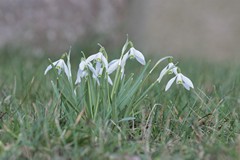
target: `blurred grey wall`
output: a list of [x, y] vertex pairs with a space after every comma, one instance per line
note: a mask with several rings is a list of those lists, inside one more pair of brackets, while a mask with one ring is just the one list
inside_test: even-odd
[[0, 0], [0, 47], [7, 44], [16, 45], [22, 45], [29, 46], [40, 52], [43, 50], [50, 52], [62, 52], [68, 50], [69, 46], [73, 45], [77, 41], [83, 42], [95, 35], [104, 35], [109, 38], [113, 42], [118, 41], [119, 31], [122, 25], [122, 22], [125, 16], [124, 15], [125, 0]]
[[193, 54], [199, 56], [211, 57], [216, 59], [220, 58], [233, 57], [240, 54], [240, 0], [146, 0], [135, 0], [131, 5], [132, 9], [131, 13], [135, 18], [128, 19], [131, 33], [133, 33], [135, 42], [139, 44], [147, 52], [159, 54]]
[[125, 40], [127, 32], [134, 42], [137, 48], [147, 53], [164, 55], [185, 54], [201, 55], [212, 57], [223, 57], [239, 55], [240, 47], [240, 0], [0, 0], [0, 47], [9, 44], [25, 45], [33, 47], [38, 51], [44, 50], [56, 53], [65, 51], [77, 41], [84, 43], [95, 35], [100, 35], [107, 39], [109, 43], [115, 43], [120, 47]]

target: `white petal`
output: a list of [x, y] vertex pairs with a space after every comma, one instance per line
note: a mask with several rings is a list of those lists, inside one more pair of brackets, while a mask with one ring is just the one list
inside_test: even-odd
[[44, 73], [44, 75], [46, 75], [48, 71], [52, 69], [52, 66], [56, 66], [59, 62], [61, 60], [58, 60], [52, 63], [52, 64], [47, 67]]
[[120, 59], [116, 59], [112, 60], [109, 64], [109, 68], [112, 64], [113, 66], [115, 63], [119, 64]]
[[176, 76], [177, 78], [176, 83], [178, 84], [182, 84], [183, 82], [182, 78], [182, 74], [180, 73], [179, 72]]
[[123, 57], [121, 61], [121, 74], [122, 72], [121, 79], [122, 79], [124, 75], [125, 67], [126, 61], [129, 57], [129, 53], [126, 53]]
[[75, 82], [75, 84], [77, 84], [81, 82], [81, 75], [82, 71], [79, 69], [77, 74], [77, 78]]
[[60, 62], [64, 60], [60, 59], [52, 63], [54, 67], [55, 66], [56, 66], [60, 63], [62, 63]]
[[66, 64], [63, 59], [60, 59], [56, 66], [60, 67], [58, 69], [58, 74], [60, 74], [62, 69], [63, 71], [64, 69], [65, 74], [67, 75], [68, 79], [70, 79], [70, 75], [69, 70]]
[[96, 72], [98, 76], [100, 73], [101, 68], [102, 64], [99, 62], [97, 62], [96, 65]]
[[135, 57], [134, 53], [135, 51], [136, 50], [132, 47], [131, 47], [128, 52], [129, 54], [129, 56], [131, 56]]
[[84, 70], [87, 63], [85, 62], [87, 61], [82, 60], [79, 65], [79, 69]]
[[[178, 71], [178, 67], [174, 67], [172, 70], [175, 75], [179, 74], [178, 73], [177, 69]], [[174, 64], [174, 66], [175, 66], [175, 65]]]
[[110, 74], [115, 71], [118, 67], [118, 66], [120, 59], [115, 59], [117, 60], [114, 60], [109, 63], [108, 69], [107, 73], [108, 71], [108, 74]]
[[88, 72], [84, 70], [83, 72], [82, 70], [81, 77], [82, 78], [83, 78], [87, 76], [88, 76]]
[[137, 61], [143, 65], [145, 65], [146, 64], [145, 59], [142, 53], [134, 48], [133, 47], [133, 51], [132, 49], [135, 59], [136, 58]]
[[[168, 67], [168, 71], [171, 75], [174, 71], [175, 75], [177, 73], [176, 70], [177, 72], [177, 67], [171, 62], [170, 62], [167, 67]], [[176, 69], [175, 70], [175, 68], [176, 68]]]
[[71, 57], [71, 47], [67, 55], [67, 66], [69, 74], [69, 77], [72, 77], [71, 68], [70, 55]]
[[111, 85], [113, 85], [113, 83], [109, 75], [108, 78], [108, 83]]
[[157, 80], [159, 81], [157, 82], [160, 82], [165, 74], [167, 73], [168, 69], [167, 70], [168, 66], [166, 66], [161, 72]]
[[185, 83], [183, 83], [183, 85], [185, 89], [190, 90], [190, 86]]
[[99, 69], [98, 75], [102, 75], [103, 69], [104, 68], [100, 68], [100, 71]]
[[88, 64], [88, 67], [95, 76], [97, 77], [98, 75], [96, 71], [93, 67], [92, 64]]
[[[56, 63], [57, 61], [56, 66], [60, 66], [58, 67], [63, 68], [63, 64], [65, 63], [63, 59], [59, 59], [61, 60], [56, 61]], [[53, 64], [54, 64], [54, 63], [53, 62]]]
[[171, 61], [168, 65], [168, 69], [174, 68], [175, 66]]
[[49, 65], [46, 69], [44, 73], [44, 75], [46, 75], [48, 71], [52, 69], [52, 65]]
[[105, 56], [102, 54], [101, 59], [101, 60], [103, 63], [106, 69], [107, 67], [108, 69], [108, 62]]
[[88, 63], [94, 60], [95, 59], [96, 59], [97, 54], [94, 54], [90, 56], [86, 59], [86, 63]]
[[125, 69], [123, 67], [121, 70], [122, 75], [121, 73], [121, 79], [123, 79], [124, 75], [124, 73]]
[[54, 66], [58, 68], [56, 68], [58, 71], [59, 76], [60, 75], [62, 70], [65, 70], [64, 65], [65, 63], [61, 58], [56, 65]]
[[167, 86], [166, 84], [165, 91], [166, 91], [170, 88], [176, 78], [176, 76], [174, 77], [168, 81]]
[[64, 71], [68, 78], [68, 79], [72, 78], [70, 76], [70, 74], [69, 70], [65, 62], [63, 60], [61, 63], [61, 67]]
[[129, 57], [129, 52], [127, 52], [123, 57], [121, 61], [121, 68], [124, 68], [127, 60]]
[[187, 77], [183, 75], [182, 76], [183, 82], [189, 86], [189, 87], [194, 88], [192, 81]]
[[102, 59], [103, 54], [101, 53], [103, 52], [99, 52], [94, 55], [96, 55], [96, 59]]

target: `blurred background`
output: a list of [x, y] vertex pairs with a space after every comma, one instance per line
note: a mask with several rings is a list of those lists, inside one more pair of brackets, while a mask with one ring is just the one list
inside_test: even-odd
[[167, 55], [187, 55], [217, 59], [233, 58], [239, 55], [240, 47], [240, 1], [236, 0], [180, 0], [98, 0], [23, 0], [0, 0], [0, 47], [19, 47], [31, 49], [31, 53], [40, 56], [48, 54], [61, 54], [66, 51], [72, 46], [80, 50], [89, 50], [93, 52], [98, 50], [97, 44], [98, 42], [105, 46], [107, 50], [114, 51], [121, 48], [128, 34], [130, 39], [134, 42], [136, 48], [140, 50], [145, 54], [158, 54], [162, 56]]

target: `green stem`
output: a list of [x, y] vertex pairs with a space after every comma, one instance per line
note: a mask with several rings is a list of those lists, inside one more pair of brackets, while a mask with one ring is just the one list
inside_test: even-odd
[[92, 89], [91, 91], [91, 86], [90, 82], [91, 78], [89, 78], [88, 85], [88, 89], [89, 101], [89, 105], [91, 105], [87, 107], [90, 109], [90, 114], [92, 115], [90, 115], [93, 119], [93, 115], [92, 106], [93, 108], [92, 101], [92, 97], [91, 93]]
[[[99, 98], [100, 98], [100, 94], [99, 94], [100, 91], [99, 91], [99, 89], [98, 89], [98, 91], [97, 91], [97, 100], [95, 105], [96, 107], [94, 111], [94, 123], [96, 119], [96, 117], [98, 112], [98, 107], [99, 107]], [[98, 87], [99, 88], [99, 87]]]
[[114, 94], [116, 94], [118, 87], [121, 76], [120, 72], [121, 74], [120, 69], [120, 65], [117, 70], [117, 71], [114, 81], [112, 90], [111, 95], [111, 101], [113, 98]]
[[154, 87], [157, 82], [157, 80], [149, 86], [140, 97], [136, 102], [134, 106], [138, 105], [138, 103], [140, 103], [151, 89]]
[[[116, 92], [118, 88], [119, 83], [121, 75], [120, 69], [121, 69], [120, 65], [119, 64], [117, 71], [117, 73], [116, 73], [113, 85], [113, 88], [111, 94], [111, 99], [113, 99], [113, 95], [117, 93]], [[129, 44], [128, 36], [127, 34], [127, 39], [122, 49], [121, 53], [120, 60], [122, 60], [122, 58]]]
[[[150, 75], [161, 62], [167, 59], [172, 58], [172, 56], [167, 56], [163, 58], [162, 58], [158, 61], [157, 62], [150, 71], [145, 78], [142, 83], [143, 84], [147, 79]], [[158, 81], [157, 80], [149, 86], [136, 102], [136, 105], [143, 100], [146, 95], [155, 85]]]
[[161, 62], [167, 59], [172, 58], [172, 56], [167, 56], [163, 58], [162, 58], [159, 60], [157, 62], [147, 75], [145, 79], [143, 81], [144, 83], [145, 81], [149, 76]]

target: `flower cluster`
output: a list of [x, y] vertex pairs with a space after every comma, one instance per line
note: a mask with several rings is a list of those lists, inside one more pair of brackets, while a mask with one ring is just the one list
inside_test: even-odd
[[161, 71], [161, 72], [159, 76], [158, 81], [160, 82], [164, 75], [169, 74], [173, 74], [174, 72], [175, 76], [169, 80], [165, 88], [165, 91], [167, 91], [171, 86], [176, 79], [176, 81], [177, 84], [181, 84], [183, 85], [185, 89], [190, 90], [190, 88], [194, 88], [192, 81], [187, 77], [182, 74], [180, 68], [175, 65], [171, 62]]
[[[132, 42], [127, 40], [122, 49], [120, 58], [109, 61], [107, 52], [101, 44], [98, 52], [87, 57], [83, 52], [83, 56], [80, 61], [77, 72], [76, 79], [73, 79], [72, 75], [70, 59], [70, 51], [62, 56], [61, 59], [51, 63], [46, 69], [44, 73], [46, 75], [50, 70], [54, 70], [57, 77], [56, 85], [52, 80], [51, 82], [54, 92], [54, 98], [57, 98], [57, 103], [60, 100], [59, 106], [64, 108], [63, 110], [67, 112], [69, 111], [74, 112], [78, 115], [84, 113], [84, 119], [88, 120], [88, 119], [95, 123], [102, 121], [106, 124], [111, 120], [114, 123], [122, 122], [134, 119], [137, 114], [141, 113], [141, 104], [148, 96], [150, 91], [159, 83], [165, 75], [174, 74], [175, 76], [169, 80], [165, 88], [167, 92], [175, 80], [177, 84], [183, 85], [188, 90], [194, 88], [191, 80], [182, 74], [180, 68], [172, 62], [172, 56], [167, 56], [159, 59], [149, 72], [150, 62], [146, 63], [144, 55], [133, 46]], [[125, 76], [126, 66], [127, 62], [131, 59], [134, 59], [144, 67], [139, 73], [137, 77], [129, 76], [130, 77]], [[159, 64], [165, 60], [169, 61], [168, 65], [161, 71], [159, 77], [154, 82], [147, 86], [146, 84], [147, 80], [159, 65]], [[77, 118], [76, 116], [73, 120]]]
[[[113, 85], [113, 82], [110, 76], [110, 74], [111, 74], [119, 68], [121, 73], [121, 80], [124, 76], [126, 61], [129, 59], [136, 59], [140, 64], [145, 65], [146, 63], [144, 55], [138, 50], [134, 48], [132, 42], [128, 42], [124, 49], [124, 47], [123, 46], [123, 51], [121, 56], [119, 59], [115, 59], [110, 62], [109, 63], [106, 52], [102, 45], [98, 53], [92, 55], [86, 58], [86, 57], [82, 58], [78, 68], [77, 77], [75, 83], [75, 85], [80, 84], [83, 78], [85, 78], [86, 79], [90, 74], [95, 80], [99, 86], [100, 82], [99, 78], [103, 76], [108, 82], [111, 85]], [[180, 68], [175, 65], [172, 61], [172, 57], [168, 58], [169, 57], [166, 57], [162, 60], [168, 59], [170, 60], [169, 64], [161, 71], [157, 81], [160, 82], [165, 75], [168, 74], [175, 74], [175, 76], [169, 80], [165, 88], [166, 92], [171, 86], [176, 79], [176, 84], [181, 84], [183, 85], [185, 89], [190, 90], [190, 88], [194, 88], [192, 81], [181, 73]], [[49, 65], [46, 69], [44, 73], [46, 75], [48, 71], [52, 69], [54, 66], [58, 71], [58, 75], [59, 73], [60, 75], [63, 70], [69, 80], [70, 78], [71, 80], [71, 72], [70, 65], [66, 65], [66, 64], [63, 59], [64, 57], [63, 58], [56, 61]], [[128, 45], [130, 45], [130, 46], [129, 50], [125, 53], [124, 52]], [[69, 60], [70, 58], [70, 54], [69, 52], [68, 59]], [[105, 74], [103, 75], [103, 73], [107, 73]]]
[[[97, 82], [99, 85], [99, 81], [98, 77], [101, 77], [104, 69], [105, 69], [107, 74], [108, 74], [108, 81], [112, 86], [113, 82], [109, 76], [112, 73], [120, 66], [121, 68], [122, 77], [123, 77], [125, 68], [126, 61], [130, 58], [131, 59], [135, 59], [144, 66], [146, 64], [145, 59], [142, 53], [134, 48], [135, 47], [131, 47], [128, 52], [124, 54], [122, 58], [113, 60], [109, 63], [106, 57], [103, 53], [103, 48], [100, 48], [100, 51], [97, 53], [92, 55], [87, 58], [82, 58], [81, 62], [80, 62], [76, 80], [75, 83], [76, 84], [80, 83], [82, 78], [86, 78], [89, 74], [89, 70], [90, 72], [91, 70], [92, 76]], [[49, 70], [52, 69], [53, 66], [58, 70], [58, 74], [61, 74], [62, 69], [63, 70], [69, 79], [69, 72], [70, 72], [68, 67], [65, 63], [63, 59], [59, 59], [48, 66], [44, 73], [46, 75]]]

